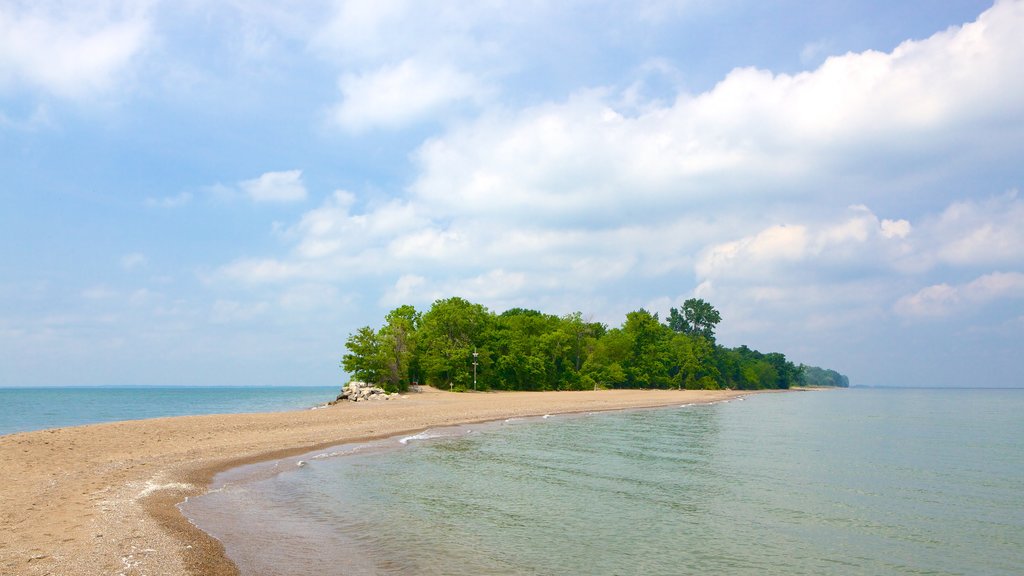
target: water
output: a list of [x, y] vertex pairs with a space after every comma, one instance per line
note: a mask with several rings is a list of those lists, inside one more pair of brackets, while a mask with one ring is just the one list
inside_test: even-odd
[[337, 387], [56, 387], [52, 388], [0, 388], [0, 434], [114, 421], [185, 415], [279, 411], [307, 408], [333, 400], [338, 391]]
[[244, 574], [740, 574], [1017, 575], [1024, 571], [1024, 390], [851, 390], [754, 396], [724, 404], [520, 421], [429, 432], [402, 444], [398, 438], [304, 457], [232, 471], [218, 478], [216, 491], [186, 503], [182, 510], [201, 527], [221, 539]]

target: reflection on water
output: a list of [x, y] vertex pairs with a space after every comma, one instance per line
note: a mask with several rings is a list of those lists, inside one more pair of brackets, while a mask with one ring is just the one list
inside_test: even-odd
[[217, 492], [188, 502], [184, 511], [204, 529], [223, 540], [231, 557], [249, 574], [482, 574], [1017, 574], [1024, 565], [1024, 495], [1022, 458], [1024, 391], [838, 391], [834, 392], [758, 396], [729, 404], [520, 421], [439, 431], [442, 438], [385, 441], [346, 449], [350, 455], [278, 463], [277, 469], [236, 471]]

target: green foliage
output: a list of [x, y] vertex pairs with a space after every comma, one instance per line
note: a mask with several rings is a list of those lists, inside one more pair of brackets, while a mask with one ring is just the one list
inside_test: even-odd
[[492, 318], [489, 312], [481, 305], [472, 303], [458, 297], [435, 301], [430, 310], [423, 315], [417, 339], [419, 346], [418, 365], [426, 383], [445, 389], [450, 384], [466, 387], [472, 387], [472, 356], [474, 345], [481, 340]]
[[380, 342], [375, 331], [369, 325], [358, 329], [355, 334], [350, 335], [346, 343], [349, 353], [344, 355], [342, 359], [342, 368], [351, 375], [353, 379], [377, 384], [383, 380], [384, 369]]
[[715, 339], [714, 331], [721, 318], [720, 313], [709, 303], [701, 299], [690, 298], [683, 303], [682, 311], [671, 307], [668, 324], [673, 331], [695, 336], [701, 336], [713, 343]]
[[826, 382], [849, 383], [845, 376], [818, 368], [794, 365], [781, 353], [762, 354], [745, 346], [731, 349], [715, 345], [714, 330], [722, 318], [712, 305], [700, 299], [687, 299], [681, 311], [673, 308], [665, 325], [656, 315], [642, 309], [628, 313], [622, 327], [609, 329], [603, 324], [587, 321], [579, 311], [561, 317], [519, 307], [496, 315], [480, 305], [455, 297], [436, 301], [423, 315], [407, 304], [391, 311], [378, 331], [363, 326], [348, 338], [341, 366], [355, 379], [375, 383], [390, 391], [404, 390], [413, 382], [429, 383], [439, 388], [462, 391], [474, 389], [472, 353], [476, 352], [477, 389], [528, 390], [576, 390], [606, 388], [752, 389], [781, 388]]
[[377, 332], [368, 326], [360, 328], [355, 334], [351, 335], [346, 343], [349, 353], [343, 356], [342, 366], [354, 379], [379, 385], [389, 392], [407, 390], [410, 383], [411, 375], [416, 369], [416, 338], [419, 321], [419, 315], [412, 306], [402, 306], [387, 315], [385, 325]]
[[800, 368], [804, 376], [804, 385], [809, 386], [834, 387], [849, 387], [849, 381], [848, 377], [830, 369], [825, 369], [813, 366], [809, 366], [801, 365]]

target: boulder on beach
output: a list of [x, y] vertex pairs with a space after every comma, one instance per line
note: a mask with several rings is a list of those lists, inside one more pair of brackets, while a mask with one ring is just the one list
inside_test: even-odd
[[333, 403], [335, 403], [346, 400], [354, 402], [374, 400], [388, 400], [399, 395], [396, 393], [389, 394], [384, 389], [365, 382], [355, 381], [353, 380], [343, 387], [342, 391]]

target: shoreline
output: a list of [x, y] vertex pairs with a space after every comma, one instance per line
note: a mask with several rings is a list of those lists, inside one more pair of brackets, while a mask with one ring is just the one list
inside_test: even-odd
[[168, 574], [237, 575], [238, 571], [219, 542], [193, 525], [176, 506], [186, 498], [205, 493], [218, 473], [246, 465], [287, 458], [342, 445], [416, 433], [431, 427], [489, 422], [507, 418], [660, 407], [686, 403], [710, 403], [764, 391], [609, 390], [574, 392], [499, 392], [455, 394], [428, 389], [396, 400], [340, 404], [323, 408], [288, 412], [171, 417], [21, 433], [0, 437], [0, 456], [7, 465], [9, 478], [0, 493], [0, 573], [35, 574]]

